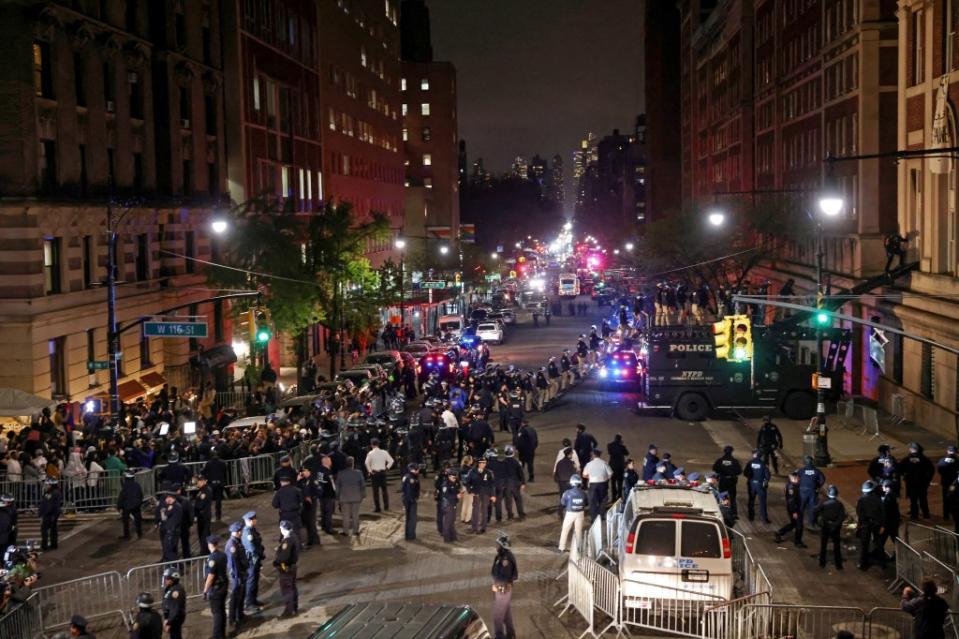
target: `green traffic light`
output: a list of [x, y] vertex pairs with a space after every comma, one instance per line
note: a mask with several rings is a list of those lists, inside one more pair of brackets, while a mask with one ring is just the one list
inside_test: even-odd
[[746, 349], [741, 347], [734, 348], [734, 360], [742, 360], [746, 359], [747, 355]]
[[818, 324], [825, 324], [829, 323], [830, 319], [829, 315], [824, 312], [819, 312], [816, 316], [816, 320]]
[[267, 342], [270, 340], [271, 336], [270, 332], [265, 329], [261, 329], [257, 331], [256, 338], [258, 342]]

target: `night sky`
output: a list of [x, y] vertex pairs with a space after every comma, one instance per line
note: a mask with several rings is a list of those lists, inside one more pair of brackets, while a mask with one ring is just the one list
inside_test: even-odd
[[429, 0], [435, 60], [452, 61], [458, 73], [459, 134], [466, 141], [470, 165], [477, 157], [483, 157], [488, 171], [508, 171], [515, 156], [562, 154], [568, 175], [572, 154], [587, 129], [604, 136], [614, 129], [631, 130], [635, 116], [643, 110], [642, 58], [642, 0]]

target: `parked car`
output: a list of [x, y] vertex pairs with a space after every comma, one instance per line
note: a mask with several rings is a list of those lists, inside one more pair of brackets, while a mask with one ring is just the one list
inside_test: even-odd
[[434, 347], [430, 342], [424, 341], [418, 341], [407, 344], [402, 350], [402, 352], [408, 353], [415, 358], [418, 358], [434, 349]]
[[363, 359], [361, 364], [377, 364], [381, 366], [389, 372], [396, 368], [403, 359], [400, 351], [390, 350], [367, 353]]
[[354, 368], [337, 373], [334, 379], [338, 382], [343, 381], [349, 381], [358, 386], [362, 386], [370, 383], [377, 375], [373, 369], [369, 368]]

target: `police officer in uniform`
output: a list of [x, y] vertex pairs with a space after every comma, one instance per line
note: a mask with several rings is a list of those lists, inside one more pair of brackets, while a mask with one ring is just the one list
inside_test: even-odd
[[[513, 510], [515, 506], [517, 516], [521, 519], [525, 518], [522, 493], [527, 488], [521, 463], [515, 458], [515, 449], [511, 446], [505, 446], [505, 458], [502, 464], [501, 471], [505, 476], [506, 486], [505, 495], [505, 506], [508, 520], [513, 520]], [[499, 514], [499, 497], [497, 497], [496, 509]], [[494, 470], [494, 477], [498, 478]]]
[[884, 518], [882, 531], [880, 535], [880, 546], [879, 551], [885, 554], [885, 545], [888, 540], [897, 538], [899, 535], [899, 530], [901, 522], [901, 514], [897, 495], [892, 481], [886, 480], [881, 483], [883, 493], [882, 498]]
[[192, 471], [180, 463], [178, 452], [174, 451], [168, 455], [168, 465], [160, 470], [158, 476], [160, 484], [175, 485], [187, 485], [192, 477]]
[[569, 482], [570, 488], [564, 492], [561, 498], [561, 510], [564, 514], [558, 548], [559, 552], [565, 552], [570, 531], [573, 530], [578, 544], [581, 539], [585, 520], [585, 511], [588, 505], [588, 497], [582, 489], [582, 478], [578, 475], [572, 475]]
[[805, 464], [800, 471], [799, 494], [800, 492], [801, 507], [804, 514], [808, 516], [810, 525], [814, 525], [814, 512], [819, 496], [819, 492], [825, 481], [825, 476], [814, 464], [812, 456], [806, 456], [804, 459]]
[[[504, 460], [498, 457], [497, 450], [491, 446], [485, 453], [485, 457], [487, 461], [487, 469], [493, 474], [494, 480], [494, 494], [496, 498], [493, 504], [496, 521], [501, 522], [503, 506], [505, 504], [508, 486]], [[509, 519], [512, 519], [511, 509], [509, 512]]]
[[803, 516], [802, 505], [799, 486], [800, 480], [800, 471], [794, 470], [789, 473], [788, 480], [785, 486], [785, 498], [787, 511], [789, 518], [788, 523], [777, 531], [775, 537], [776, 544], [782, 543], [782, 538], [788, 531], [794, 531], [794, 544], [800, 548], [804, 548], [808, 547], [802, 542], [803, 526]]
[[179, 558], [178, 551], [178, 546], [180, 539], [180, 528], [183, 516], [182, 506], [177, 502], [176, 494], [167, 490], [163, 494], [163, 502], [158, 506], [156, 522], [161, 536], [162, 552], [161, 562], [173, 561]]
[[512, 639], [516, 637], [511, 611], [511, 600], [513, 583], [518, 579], [518, 570], [516, 560], [510, 550], [510, 541], [508, 535], [502, 534], [497, 538], [498, 549], [491, 571], [491, 576], [493, 581], [492, 590], [494, 594], [494, 626], [496, 639]]
[[814, 518], [821, 522], [821, 539], [820, 543], [819, 564], [821, 568], [825, 568], [829, 540], [833, 542], [835, 567], [839, 570], [843, 569], [843, 562], [840, 539], [842, 526], [846, 517], [846, 509], [838, 499], [839, 489], [834, 485], [830, 485], [827, 490], [827, 499], [815, 507]]
[[937, 462], [937, 469], [940, 476], [940, 481], [942, 493], [943, 511], [943, 518], [948, 521], [950, 517], [950, 513], [946, 505], [946, 499], [949, 488], [959, 476], [959, 458], [957, 455], [956, 446], [952, 445], [947, 446], [946, 455]]
[[280, 479], [280, 488], [275, 494], [272, 502], [272, 506], [279, 511], [279, 519], [288, 521], [298, 530], [303, 508], [303, 493], [297, 486], [293, 485], [290, 478], [283, 475]]
[[739, 461], [732, 457], [733, 450], [732, 446], [726, 445], [723, 450], [723, 455], [713, 464], [713, 471], [717, 473], [719, 477], [718, 491], [728, 493], [729, 497], [731, 510], [734, 517], [738, 515], [737, 504], [737, 486], [739, 476], [743, 474], [743, 470]]
[[180, 574], [174, 567], [168, 567], [163, 574], [163, 589], [162, 608], [164, 626], [170, 639], [182, 639], [182, 627], [185, 621], [187, 600], [186, 591], [180, 583]]
[[779, 471], [778, 464], [778, 459], [774, 451], [783, 447], [783, 441], [781, 432], [778, 427], [771, 421], [771, 416], [767, 415], [763, 417], [763, 423], [757, 434], [757, 447], [761, 452], [763, 463], [768, 467], [771, 459], [774, 472], [778, 475]]
[[472, 533], [477, 534], [485, 533], [488, 521], [488, 507], [491, 501], [495, 502], [495, 479], [491, 471], [487, 470], [487, 461], [484, 457], [477, 460], [477, 467], [470, 471], [466, 480], [466, 486], [473, 499], [472, 520]]
[[330, 535], [334, 534], [332, 523], [332, 518], [336, 508], [336, 502], [335, 481], [332, 471], [332, 458], [328, 455], [324, 455], [320, 460], [320, 465], [315, 477], [315, 483], [319, 491], [319, 501], [321, 528], [324, 532]]
[[753, 522], [755, 514], [755, 501], [758, 496], [761, 520], [765, 523], [771, 523], [768, 516], [767, 503], [768, 486], [770, 479], [770, 473], [762, 459], [760, 449], [754, 449], [753, 458], [747, 463], [743, 473], [747, 479], [748, 501], [748, 519]]
[[[183, 486], [177, 487], [177, 500], [182, 509], [182, 518], [180, 528], [180, 540], [183, 550], [183, 558], [187, 558], [191, 557], [190, 532], [194, 518], [194, 512], [192, 503]], [[202, 550], [202, 543], [200, 546]]]
[[263, 604], [258, 600], [258, 590], [260, 574], [262, 563], [265, 558], [265, 549], [262, 542], [262, 538], [256, 527], [257, 512], [249, 510], [243, 517], [245, 525], [242, 532], [242, 542], [249, 561], [249, 568], [245, 594], [245, 610], [258, 611]]
[[224, 494], [224, 490], [227, 483], [227, 474], [228, 470], [226, 464], [220, 457], [218, 451], [214, 449], [211, 454], [212, 458], [203, 466], [203, 474], [207, 479], [211, 488], [212, 494], [212, 499], [215, 505], [215, 517], [218, 522], [221, 519], [222, 507], [222, 502]]
[[244, 607], [246, 582], [248, 578], [249, 568], [249, 560], [243, 545], [242, 538], [243, 524], [239, 522], [232, 522], [229, 528], [230, 536], [225, 546], [225, 551], [230, 584], [228, 616], [234, 632], [245, 618]]
[[287, 478], [291, 484], [296, 482], [297, 472], [292, 468], [291, 459], [288, 455], [285, 455], [280, 458], [280, 465], [276, 470], [273, 477], [274, 490], [279, 490], [281, 486], [281, 481], [283, 478]]
[[280, 524], [281, 539], [276, 551], [273, 563], [279, 573], [278, 579], [285, 606], [281, 617], [288, 617], [298, 614], [298, 594], [296, 582], [297, 564], [299, 553], [299, 541], [294, 533], [294, 527], [291, 521], [283, 520]]
[[298, 481], [298, 487], [302, 494], [302, 508], [300, 522], [306, 530], [307, 539], [304, 547], [307, 548], [320, 543], [316, 525], [317, 517], [317, 508], [321, 494], [321, 490], [312, 472], [307, 468], [303, 468], [300, 473]]
[[58, 481], [54, 478], [48, 478], [44, 481], [45, 491], [38, 505], [38, 514], [41, 519], [41, 533], [42, 539], [41, 550], [55, 549], [58, 547], [58, 520], [62, 511], [62, 496], [58, 487]]
[[445, 477], [439, 489], [439, 497], [442, 508], [442, 533], [444, 542], [449, 543], [457, 541], [456, 529], [457, 509], [462, 488], [459, 477], [459, 470], [451, 465], [446, 471]]
[[899, 468], [906, 485], [906, 492], [910, 503], [909, 512], [911, 521], [917, 521], [921, 510], [923, 518], [928, 519], [930, 515], [928, 503], [928, 488], [935, 474], [935, 470], [930, 460], [925, 456], [921, 445], [913, 441], [909, 446], [909, 455], [902, 460]]
[[163, 629], [163, 619], [152, 607], [154, 603], [154, 598], [149, 592], [141, 592], [137, 598], [138, 613], [133, 622], [130, 634], [130, 639], [162, 639]]
[[201, 474], [197, 476], [197, 490], [192, 500], [192, 507], [195, 518], [199, 544], [201, 549], [206, 538], [210, 535], [210, 531], [214, 498], [214, 491], [208, 484], [208, 479], [205, 475]]
[[142, 488], [135, 480], [135, 472], [127, 469], [124, 474], [117, 502], [117, 508], [121, 514], [123, 525], [123, 534], [121, 538], [125, 540], [130, 540], [129, 522], [132, 516], [138, 540], [142, 535], [142, 523], [141, 506], [144, 498]]
[[409, 464], [407, 468], [407, 472], [403, 477], [401, 481], [401, 487], [403, 503], [405, 511], [405, 539], [408, 541], [416, 540], [417, 510], [417, 503], [420, 497], [420, 490], [419, 467], [415, 464]]
[[203, 590], [203, 596], [209, 603], [213, 620], [212, 639], [225, 639], [226, 617], [226, 601], [228, 584], [227, 569], [227, 558], [224, 552], [219, 549], [221, 539], [215, 535], [209, 537], [206, 541], [210, 553], [206, 561], [205, 572], [206, 577]]
[[509, 395], [508, 416], [509, 430], [515, 436], [524, 417], [524, 409], [522, 397], [518, 389], [514, 389]]
[[871, 480], [866, 480], [862, 486], [862, 494], [857, 502], [856, 511], [858, 522], [857, 535], [860, 541], [860, 560], [857, 567], [861, 570], [867, 570], [873, 557], [878, 557], [880, 565], [884, 569], [887, 560], [884, 552], [877, 555], [878, 542], [883, 530], [884, 516], [882, 500], [877, 493], [875, 483]]

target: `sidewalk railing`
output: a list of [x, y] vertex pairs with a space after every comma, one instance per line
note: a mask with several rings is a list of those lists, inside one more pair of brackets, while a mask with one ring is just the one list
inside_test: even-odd
[[35, 592], [25, 601], [17, 605], [0, 617], [0, 637], [24, 639], [43, 639], [43, 626], [38, 605], [38, 596]]
[[[705, 621], [706, 610], [727, 602], [723, 597], [698, 591], [686, 590], [658, 583], [650, 583], [628, 578], [622, 583], [623, 593], [621, 607], [621, 625], [662, 631], [686, 636], [701, 637]], [[634, 596], [628, 592], [632, 587], [656, 595], [654, 596]]]

